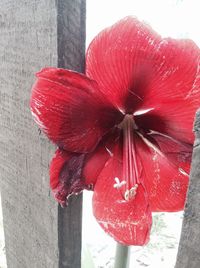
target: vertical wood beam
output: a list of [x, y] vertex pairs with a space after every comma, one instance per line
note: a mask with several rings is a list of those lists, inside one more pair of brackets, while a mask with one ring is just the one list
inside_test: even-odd
[[1, 35], [0, 42], [0, 181], [3, 211], [7, 260], [8, 268], [45, 268], [50, 267], [69, 268], [80, 268], [81, 244], [81, 196], [71, 199], [69, 207], [63, 210], [54, 201], [49, 190], [49, 182], [48, 167], [55, 148], [50, 144], [45, 136], [39, 132], [31, 117], [29, 106], [30, 92], [34, 79], [34, 73], [46, 66], [66, 67], [78, 71], [82, 71], [84, 67], [85, 33], [85, 0], [24, 0], [20, 1], [0, 0], [0, 31]]
[[195, 140], [193, 149], [193, 153], [191, 169], [189, 186], [186, 203], [185, 207], [184, 216], [182, 227], [181, 239], [180, 240], [176, 264], [175, 268], [195, 268], [200, 267], [200, 109], [196, 114], [195, 125], [194, 123]]
[[[57, 26], [58, 32], [58, 67], [72, 69], [80, 72], [84, 71], [85, 40], [85, 0], [60, 0], [58, 3], [58, 22]], [[82, 202], [82, 195], [80, 195], [76, 198], [70, 199], [68, 207], [63, 209], [59, 205], [58, 212], [58, 235], [59, 254], [59, 268], [76, 268], [81, 267], [81, 244]]]

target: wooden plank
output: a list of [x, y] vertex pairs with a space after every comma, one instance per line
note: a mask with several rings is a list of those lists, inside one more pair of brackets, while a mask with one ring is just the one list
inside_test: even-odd
[[[53, 153], [54, 149], [45, 136], [39, 132], [32, 118], [29, 108], [30, 89], [34, 81], [34, 73], [44, 66], [52, 66], [67, 67], [78, 71], [83, 70], [85, 34], [85, 0], [70, 1], [52, 0], [24, 0], [20, 1], [0, 0], [0, 30], [1, 34], [0, 45], [0, 180], [3, 210], [6, 245], [6, 249], [8, 268], [28, 268], [65, 267], [76, 268], [80, 267], [81, 225], [81, 196], [71, 200], [69, 209], [61, 210], [51, 196], [49, 189], [48, 165]], [[63, 32], [63, 37], [58, 36]]]
[[181, 237], [178, 251], [177, 260], [175, 268], [195, 268], [200, 267], [200, 109], [196, 115], [194, 127], [195, 135], [196, 137], [193, 150], [192, 164], [191, 168], [189, 189], [188, 192], [187, 199], [185, 207], [182, 229]]
[[[85, 0], [75, 0], [71, 1], [61, 0], [58, 3], [58, 66], [62, 68], [67, 68], [82, 72], [83, 72], [84, 68], [85, 42]], [[60, 254], [59, 263], [59, 268], [76, 268], [81, 267], [81, 226], [82, 220], [81, 216], [82, 206], [82, 194], [76, 198], [75, 197], [69, 202], [69, 206], [64, 209], [60, 207], [58, 209], [59, 217], [58, 215], [59, 249]]]

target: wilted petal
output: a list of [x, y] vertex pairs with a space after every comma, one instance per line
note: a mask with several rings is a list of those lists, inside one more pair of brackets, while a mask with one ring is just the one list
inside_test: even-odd
[[109, 159], [99, 176], [96, 183], [94, 190], [93, 203], [93, 213], [101, 227], [110, 235], [117, 241], [123, 244], [128, 245], [143, 245], [147, 243], [149, 239], [149, 234], [151, 226], [151, 214], [149, 208], [147, 195], [144, 186], [141, 184], [139, 184], [135, 198], [129, 201], [124, 200], [124, 198], [121, 194], [119, 190], [116, 186], [116, 183], [121, 180], [122, 176], [122, 152], [120, 146], [116, 144], [113, 156]]
[[74, 72], [62, 69], [50, 68], [46, 68], [36, 75], [38, 78], [32, 89], [31, 104], [31, 110], [36, 121], [41, 129], [46, 133], [49, 138], [61, 148], [73, 152], [87, 152], [93, 150], [103, 135], [119, 121], [122, 115], [112, 107], [99, 92], [98, 86], [96, 82], [91, 80], [85, 76]]
[[71, 195], [80, 193], [83, 189], [88, 189], [88, 187], [86, 186], [82, 177], [82, 170], [84, 162], [84, 159], [85, 155], [83, 154], [69, 154], [68, 152], [58, 149], [55, 154], [51, 162], [50, 167], [50, 185], [53, 192], [55, 198], [62, 206], [66, 206], [68, 201], [69, 196]]

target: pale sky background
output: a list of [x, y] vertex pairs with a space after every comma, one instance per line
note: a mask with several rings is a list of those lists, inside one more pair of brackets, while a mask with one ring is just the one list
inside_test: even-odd
[[[119, 0], [121, 1], [113, 0], [87, 0], [87, 38], [86, 47], [98, 33], [98, 32], [111, 25], [125, 16], [131, 15], [150, 24], [154, 30], [155, 30], [164, 37], [183, 38], [189, 38], [194, 40], [200, 48], [200, 17], [199, 13], [200, 9], [200, 0]], [[101, 245], [110, 244], [110, 250], [109, 254], [114, 254], [114, 249], [115, 245], [114, 241], [103, 232], [96, 222], [92, 215], [92, 192], [85, 192], [84, 195], [83, 222], [83, 247], [88, 244]], [[175, 261], [176, 254], [173, 256], [169, 256], [166, 265], [167, 268], [172, 268]], [[181, 220], [173, 223], [172, 229], [176, 232], [180, 232], [181, 228]], [[159, 263], [157, 264], [153, 264], [155, 268], [160, 267], [165, 267], [164, 263]], [[173, 221], [173, 218], [170, 219], [172, 213], [170, 213], [168, 222]], [[103, 260], [104, 256], [100, 253], [100, 259]], [[135, 268], [140, 267], [134, 265]]]
[[200, 9], [200, 0], [117, 0], [87, 0], [87, 45], [95, 35], [104, 28], [114, 23], [118, 20], [126, 16], [131, 15], [147, 22], [158, 32], [163, 36], [167, 37], [168, 36], [179, 38], [184, 37], [188, 37], [194, 40], [200, 47], [200, 17], [199, 13]]

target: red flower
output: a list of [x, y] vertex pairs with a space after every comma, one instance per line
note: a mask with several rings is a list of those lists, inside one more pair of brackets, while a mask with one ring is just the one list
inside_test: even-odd
[[148, 241], [151, 224], [151, 211], [177, 211], [183, 209], [188, 183], [188, 176], [194, 137], [192, 131], [193, 118], [196, 110], [200, 105], [200, 74], [199, 61], [200, 53], [199, 48], [190, 40], [175, 40], [168, 38], [163, 39], [149, 27], [133, 18], [127, 17], [111, 27], [104, 30], [93, 40], [88, 49], [86, 57], [86, 76], [72, 71], [54, 68], [46, 68], [37, 74], [37, 80], [32, 89], [31, 108], [35, 121], [46, 134], [58, 147], [50, 168], [50, 184], [56, 198], [61, 205], [65, 206], [69, 196], [80, 192], [85, 188], [94, 190], [93, 201], [93, 209], [95, 217], [104, 230], [118, 241], [127, 245], [143, 245]]

